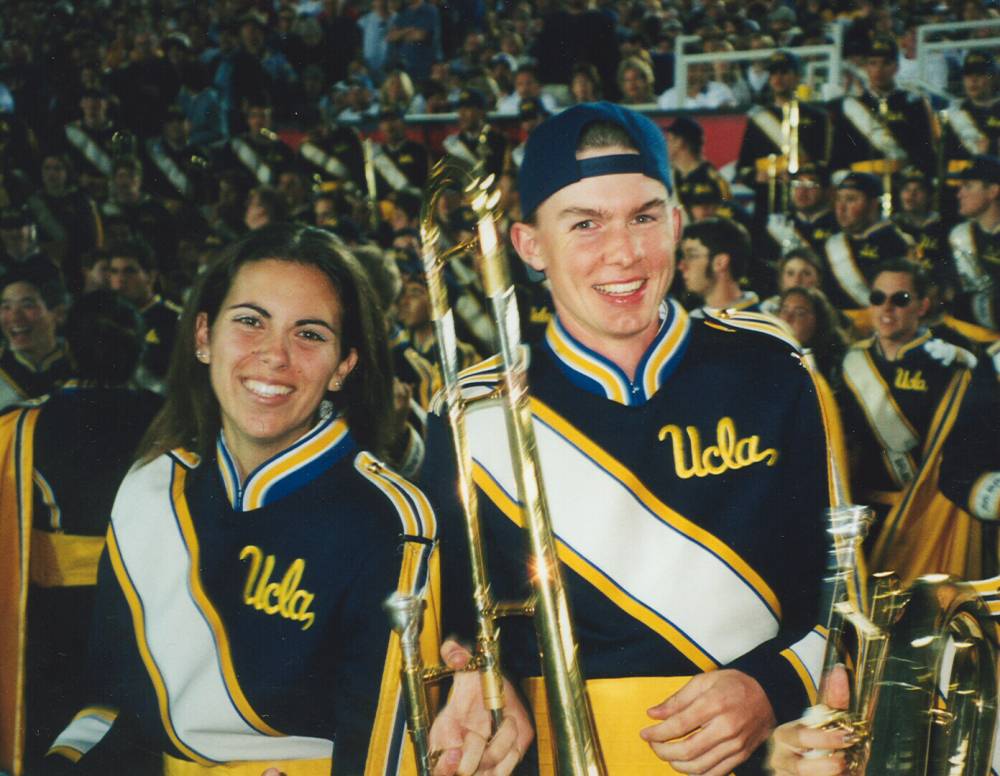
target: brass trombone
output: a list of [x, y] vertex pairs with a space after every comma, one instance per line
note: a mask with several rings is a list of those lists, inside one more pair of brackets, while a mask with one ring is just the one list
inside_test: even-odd
[[[606, 773], [580, 667], [547, 504], [533, 429], [524, 350], [520, 344], [520, 327], [515, 293], [497, 226], [499, 192], [493, 189], [494, 176], [483, 177], [455, 158], [446, 157], [432, 170], [421, 214], [422, 255], [438, 343], [449, 424], [457, 461], [459, 493], [465, 517], [478, 629], [476, 650], [470, 667], [480, 672], [485, 702], [496, 728], [502, 719], [503, 699], [497, 624], [500, 617], [533, 615], [552, 723], [556, 770], [560, 776], [598, 776]], [[503, 386], [483, 400], [503, 403], [517, 489], [532, 556], [534, 594], [527, 603], [496, 602], [491, 592], [480, 528], [470, 446], [466, 430], [466, 413], [473, 401], [463, 396], [458, 377], [459, 361], [453, 311], [449, 303], [444, 276], [448, 261], [457, 251], [442, 252], [434, 212], [443, 190], [458, 187], [478, 218], [476, 263], [485, 295], [489, 298], [503, 367]], [[387, 603], [405, 656], [402, 677], [410, 707], [410, 731], [421, 774], [429, 774], [433, 764], [427, 741], [429, 725], [424, 685], [449, 674], [446, 668], [422, 668], [416, 643], [422, 606], [396, 596]]]

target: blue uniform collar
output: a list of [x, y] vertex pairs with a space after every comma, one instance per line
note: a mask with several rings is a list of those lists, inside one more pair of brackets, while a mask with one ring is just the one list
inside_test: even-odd
[[675, 370], [683, 356], [690, 338], [690, 318], [677, 301], [669, 300], [660, 307], [662, 321], [659, 331], [639, 363], [634, 380], [630, 379], [616, 364], [575, 340], [560, 323], [557, 315], [552, 317], [546, 332], [545, 343], [564, 375], [575, 385], [589, 392], [627, 406], [640, 406], [649, 401]]
[[250, 511], [274, 502], [316, 478], [336, 462], [357, 448], [349, 432], [346, 420], [331, 413], [288, 448], [267, 460], [250, 473], [241, 487], [235, 462], [227, 447], [222, 431], [219, 432], [216, 449], [218, 469], [228, 498], [235, 511]]

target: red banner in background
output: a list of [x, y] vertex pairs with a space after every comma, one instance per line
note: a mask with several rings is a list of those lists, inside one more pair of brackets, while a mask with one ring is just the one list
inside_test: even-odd
[[[688, 114], [700, 123], [705, 132], [704, 155], [714, 166], [729, 177], [737, 160], [747, 121], [746, 114]], [[442, 143], [447, 135], [456, 131], [458, 125], [454, 120], [444, 121], [408, 122], [407, 134], [410, 138], [426, 145], [430, 149], [433, 159], [443, 154]], [[504, 118], [490, 122], [508, 134], [515, 143], [520, 143], [524, 137], [517, 120]], [[303, 141], [304, 133], [293, 131], [282, 131], [280, 136], [295, 151]], [[671, 114], [649, 115], [653, 121], [666, 130], [676, 117]], [[381, 134], [373, 125], [360, 130], [363, 136], [371, 137], [379, 143], [383, 139]]]

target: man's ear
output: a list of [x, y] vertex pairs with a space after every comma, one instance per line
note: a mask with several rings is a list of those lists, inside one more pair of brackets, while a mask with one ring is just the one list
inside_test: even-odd
[[511, 226], [510, 237], [513, 245], [521, 259], [533, 269], [539, 272], [545, 272], [547, 262], [541, 254], [539, 240], [535, 229], [532, 225], [522, 222], [516, 222]]
[[918, 300], [919, 317], [924, 318], [928, 314], [931, 304], [931, 300], [929, 296], [926, 296]]
[[718, 253], [711, 258], [712, 268], [714, 273], [717, 274], [724, 270], [728, 273], [730, 268], [731, 258], [728, 253]]

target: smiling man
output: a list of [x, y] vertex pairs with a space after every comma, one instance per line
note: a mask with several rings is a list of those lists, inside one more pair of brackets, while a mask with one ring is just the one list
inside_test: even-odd
[[[665, 293], [674, 275], [679, 223], [662, 132], [647, 118], [606, 102], [579, 105], [543, 122], [529, 138], [518, 182], [524, 219], [512, 226], [511, 239], [522, 260], [549, 279], [556, 314], [540, 344], [531, 346], [529, 376], [542, 469], [579, 643], [579, 652], [610, 774], [728, 773], [749, 759], [777, 721], [796, 716], [814, 691], [805, 669], [823, 648], [814, 627], [823, 562], [823, 511], [830, 501], [825, 454], [827, 439], [815, 385], [797, 350], [771, 319], [747, 313], [709, 314], [695, 321]], [[481, 488], [479, 500], [495, 594], [504, 601], [526, 593], [525, 556], [502, 414], [483, 402], [469, 412], [468, 425]], [[440, 419], [431, 423], [424, 479], [437, 494], [449, 596], [444, 609], [446, 628], [468, 639], [473, 633], [468, 587], [457, 583], [469, 573], [455, 498], [453, 457]], [[534, 631], [525, 619], [503, 625], [503, 664], [531, 699], [539, 735], [539, 771], [553, 772]], [[466, 371], [465, 387], [470, 395], [492, 390], [498, 382], [493, 361]], [[435, 739], [441, 749], [459, 745]], [[456, 756], [447, 750], [438, 765]]]
[[69, 376], [69, 364], [62, 340], [57, 335], [57, 329], [63, 318], [68, 295], [57, 268], [40, 266], [14, 267], [0, 279], [0, 328], [4, 341], [0, 348], [0, 409], [19, 401], [44, 395]]
[[[949, 401], [956, 412], [966, 389], [964, 376], [977, 362], [969, 352], [936, 338], [920, 324], [931, 303], [927, 296], [928, 281], [921, 267], [899, 258], [882, 264], [872, 278], [869, 312], [875, 336], [855, 344], [845, 356], [843, 372], [847, 387], [842, 400], [845, 432], [853, 454], [854, 491], [861, 503], [872, 504], [888, 526], [890, 512], [895, 514], [924, 467], [933, 463], [927, 457], [927, 440], [946, 434], [954, 418]], [[881, 520], [870, 534], [869, 544], [888, 544], [880, 539]], [[880, 562], [895, 557], [887, 546], [876, 568], [898, 568]]]

